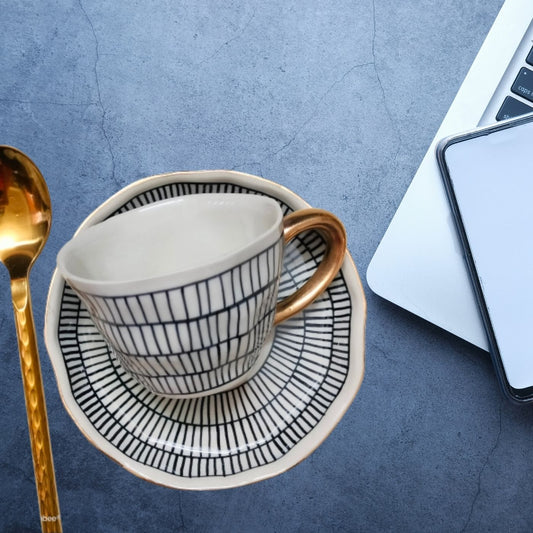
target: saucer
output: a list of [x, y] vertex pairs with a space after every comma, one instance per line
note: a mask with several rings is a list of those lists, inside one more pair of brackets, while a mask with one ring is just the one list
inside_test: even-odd
[[[56, 271], [51, 280], [45, 318], [45, 339], [63, 402], [71, 417], [90, 442], [133, 474], [155, 483], [179, 489], [208, 490], [241, 486], [278, 475], [302, 461], [320, 445], [338, 423], [352, 402], [362, 382], [364, 371], [364, 335], [366, 315], [366, 302], [359, 275], [348, 252], [340, 272], [323, 295], [299, 314], [277, 326], [267, 359], [251, 379], [229, 391], [193, 399], [173, 399], [154, 395], [131, 378], [120, 367], [77, 296]], [[218, 192], [266, 195], [278, 200], [284, 214], [310, 206], [290, 190], [265, 179], [233, 171], [173, 172], [143, 179], [124, 188], [101, 205], [85, 220], [80, 229], [131, 209], [167, 198], [189, 194]], [[325, 243], [317, 232], [306, 232], [295, 238], [286, 248], [279, 298], [289, 295], [307, 279], [323, 255]]]

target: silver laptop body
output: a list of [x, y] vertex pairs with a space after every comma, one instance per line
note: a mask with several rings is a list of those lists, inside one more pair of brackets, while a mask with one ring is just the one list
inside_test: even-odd
[[533, 93], [528, 94], [526, 84], [521, 83], [522, 77], [528, 74], [523, 69], [533, 71], [533, 66], [525, 61], [533, 48], [533, 0], [506, 0], [456, 96], [370, 263], [367, 272], [367, 283], [375, 293], [407, 310], [488, 351], [488, 344], [468, 275], [435, 156], [435, 146], [442, 138], [496, 122], [511, 117], [507, 110], [533, 111]]

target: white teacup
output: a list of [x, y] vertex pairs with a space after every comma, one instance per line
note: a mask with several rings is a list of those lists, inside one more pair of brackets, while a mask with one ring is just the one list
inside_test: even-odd
[[[239, 194], [197, 194], [161, 201], [118, 215], [81, 231], [60, 250], [57, 259], [58, 270], [86, 305], [96, 326], [109, 344], [122, 366], [133, 378], [156, 394], [175, 397], [193, 397], [216, 393], [236, 386], [248, 379], [259, 369], [268, 353], [274, 325], [300, 311], [325, 290], [342, 265], [346, 248], [345, 228], [333, 214], [317, 209], [303, 209], [284, 217], [277, 202], [269, 197]], [[327, 243], [324, 258], [313, 275], [298, 291], [281, 302], [277, 301], [284, 245], [298, 233], [311, 229], [321, 232]]]

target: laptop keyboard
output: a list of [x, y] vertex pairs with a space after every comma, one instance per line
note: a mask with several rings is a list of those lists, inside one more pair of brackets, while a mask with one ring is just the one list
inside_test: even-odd
[[[507, 96], [504, 100], [496, 116], [497, 121], [508, 119], [533, 112], [533, 70], [525, 66], [520, 68], [520, 70], [510, 90], [515, 96]], [[529, 66], [533, 66], [533, 49], [532, 47], [526, 58], [525, 63]]]

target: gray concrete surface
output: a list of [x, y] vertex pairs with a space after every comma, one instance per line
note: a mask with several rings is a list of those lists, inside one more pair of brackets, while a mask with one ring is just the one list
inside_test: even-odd
[[[315, 206], [334, 211], [347, 226], [350, 250], [362, 278], [372, 255], [503, 0], [392, 0], [227, 2], [50, 0], [40, 2], [19, 1], [2, 5], [0, 41], [0, 142], [25, 150], [41, 168], [52, 194], [54, 219], [51, 237], [31, 276], [37, 328], [42, 333], [46, 296], [57, 252], [84, 218], [112, 193], [140, 178], [162, 172], [216, 168], [235, 169], [259, 175], [287, 186]], [[83, 437], [63, 407], [41, 335], [41, 353], [64, 529], [69, 532], [444, 532], [531, 531], [533, 527], [533, 422], [531, 409], [514, 406], [502, 397], [489, 358], [485, 353], [373, 295], [364, 282], [368, 303], [366, 375], [358, 396], [336, 429], [309, 458], [279, 477], [242, 488], [210, 492], [188, 492], [159, 487], [135, 477], [103, 455]], [[40, 530], [7, 274], [0, 269], [0, 381], [0, 530], [8, 533]]]

